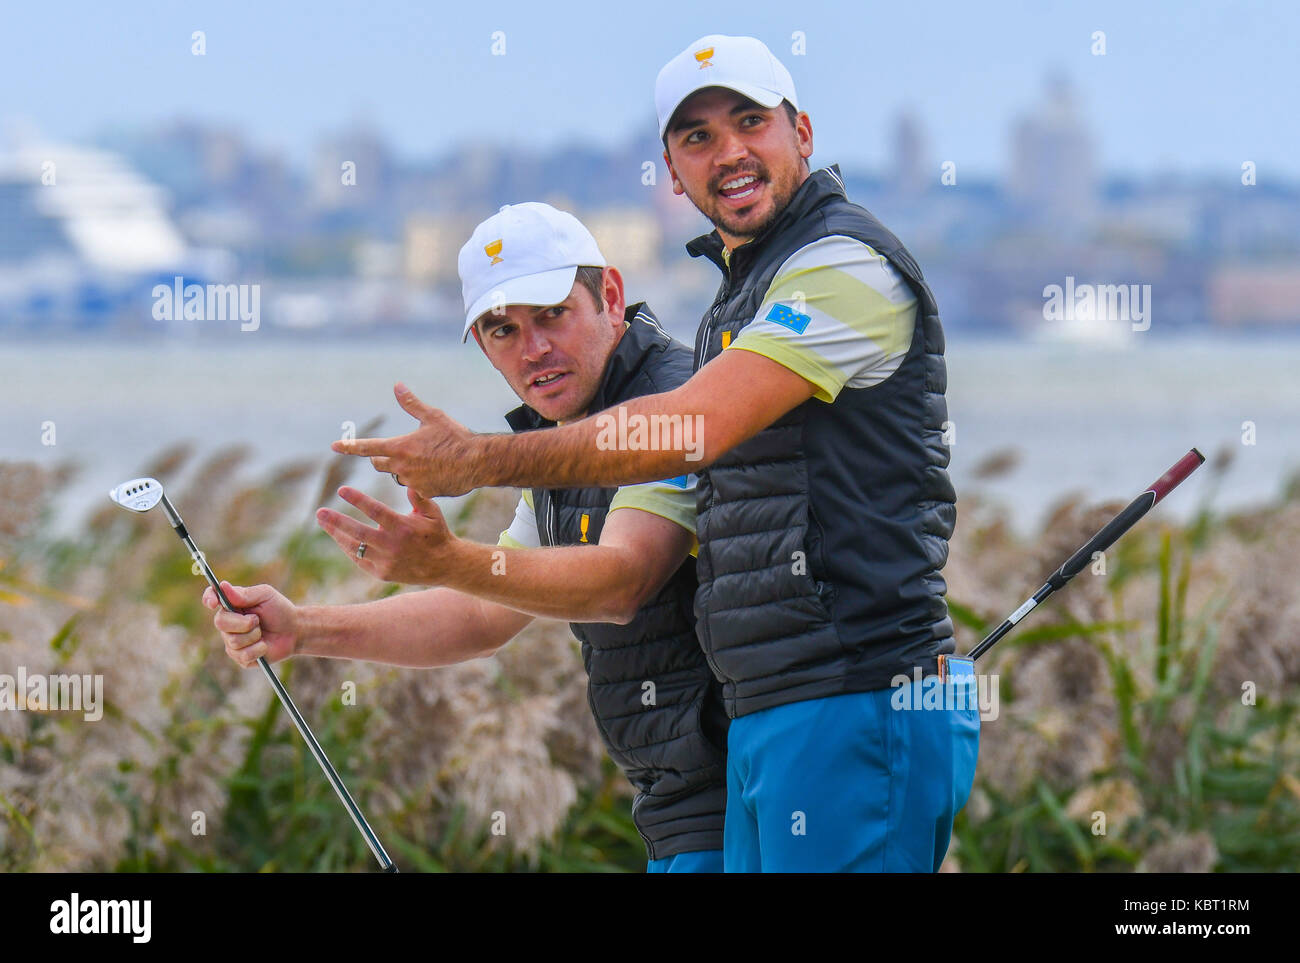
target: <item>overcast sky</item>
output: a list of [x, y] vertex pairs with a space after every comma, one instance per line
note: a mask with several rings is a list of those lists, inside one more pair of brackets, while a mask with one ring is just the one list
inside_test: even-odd
[[[637, 131], [653, 131], [653, 79], [664, 62], [704, 33], [751, 34], [765, 41], [792, 71], [803, 107], [813, 116], [817, 161], [877, 169], [887, 161], [893, 120], [906, 107], [921, 118], [935, 164], [952, 159], [967, 174], [990, 176], [1006, 169], [1009, 124], [1042, 99], [1044, 78], [1054, 70], [1071, 80], [1097, 143], [1103, 169], [1125, 173], [1184, 172], [1238, 178], [1243, 160], [1255, 160], [1261, 185], [1274, 177], [1300, 182], [1300, 71], [1297, 67], [1300, 3], [1116, 2], [793, 3], [750, 0], [728, 15], [720, 3], [666, 1], [558, 3], [480, 0], [471, 3], [357, 2], [263, 3], [4, 3], [0, 31], [0, 122], [20, 121], [51, 139], [84, 141], [108, 129], [186, 117], [232, 125], [254, 142], [304, 166], [318, 137], [364, 115], [407, 158], [436, 156], [467, 138], [515, 146], [621, 142]], [[1105, 31], [1106, 55], [1092, 55], [1093, 31]], [[195, 30], [205, 31], [206, 55], [190, 53]], [[493, 31], [504, 32], [505, 56], [492, 55]], [[806, 54], [790, 52], [796, 30], [802, 32]]]

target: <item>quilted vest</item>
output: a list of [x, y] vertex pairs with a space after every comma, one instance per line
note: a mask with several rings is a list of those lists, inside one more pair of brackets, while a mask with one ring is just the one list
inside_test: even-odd
[[[642, 606], [629, 624], [572, 623], [588, 676], [588, 702], [608, 753], [636, 789], [632, 815], [652, 860], [692, 850], [721, 849], [725, 793], [726, 734], [729, 720], [721, 702], [721, 687], [712, 675], [696, 637], [693, 610], [696, 581], [694, 559], [688, 558], [657, 594]], [[590, 410], [594, 412], [638, 396], [672, 390], [686, 381], [692, 373], [692, 354], [686, 346], [671, 339], [643, 303], [629, 306], [625, 316], [629, 325], [613, 352]], [[541, 543], [546, 546], [597, 545], [615, 488], [533, 489], [533, 499]], [[540, 429], [554, 425], [524, 405], [506, 416], [514, 431]]]
[[696, 336], [696, 368], [718, 355], [753, 320], [778, 269], [797, 250], [822, 237], [844, 235], [868, 244], [902, 274], [919, 301], [912, 344], [895, 374], [875, 386], [842, 390], [832, 404], [811, 398], [703, 470], [698, 491], [697, 631], [711, 666], [722, 683], [728, 714], [736, 717], [781, 704], [888, 687], [897, 674], [934, 673], [937, 654], [954, 652], [942, 570], [955, 520], [955, 494], [947, 474], [944, 338], [936, 303], [912, 255], [871, 213], [846, 198], [837, 166], [812, 172], [777, 219], [755, 239], [734, 249], [727, 265], [716, 230], [687, 245], [692, 256], [706, 255], [724, 271], [723, 283]]

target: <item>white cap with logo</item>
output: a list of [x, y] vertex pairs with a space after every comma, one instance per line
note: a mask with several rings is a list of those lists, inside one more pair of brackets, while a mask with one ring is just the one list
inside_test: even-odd
[[795, 89], [791, 74], [763, 43], [755, 38], [709, 35], [699, 39], [667, 63], [657, 75], [655, 98], [661, 139], [675, 110], [692, 94], [706, 87], [724, 87], [735, 91], [768, 108], [775, 108], [785, 99], [798, 111]]
[[466, 339], [477, 318], [494, 307], [515, 304], [546, 306], [560, 303], [570, 294], [579, 266], [606, 266], [606, 262], [592, 235], [576, 217], [539, 201], [503, 206], [498, 212], [479, 224], [459, 253], [458, 261], [466, 318], [462, 341]]

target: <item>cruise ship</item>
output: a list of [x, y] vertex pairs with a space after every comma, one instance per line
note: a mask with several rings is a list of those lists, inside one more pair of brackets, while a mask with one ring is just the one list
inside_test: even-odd
[[105, 328], [137, 314], [154, 282], [184, 273], [190, 277], [202, 266], [167, 213], [165, 191], [142, 177], [117, 154], [92, 148], [31, 143], [8, 151], [0, 150], [0, 329], [36, 332], [49, 328]]

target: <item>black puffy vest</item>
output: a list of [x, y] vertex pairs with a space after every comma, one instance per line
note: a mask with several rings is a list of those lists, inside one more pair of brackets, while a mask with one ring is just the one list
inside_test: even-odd
[[[725, 796], [726, 733], [729, 721], [722, 703], [721, 688], [708, 667], [694, 630], [693, 601], [697, 584], [694, 559], [687, 558], [657, 595], [648, 601], [628, 624], [571, 623], [588, 673], [588, 701], [607, 751], [637, 790], [632, 815], [652, 860], [690, 851], [721, 849]], [[629, 324], [613, 352], [590, 410], [594, 412], [636, 397], [675, 389], [692, 375], [691, 350], [670, 337], [643, 303], [628, 307], [625, 317]], [[547, 546], [597, 544], [616, 488], [533, 489], [540, 541]], [[525, 405], [506, 415], [515, 432], [553, 426]], [[654, 703], [647, 705], [650, 689], [645, 683], [653, 683]]]
[[797, 250], [822, 237], [841, 235], [861, 240], [886, 257], [919, 299], [913, 341], [899, 369], [881, 384], [862, 389], [843, 388], [832, 405], [811, 398], [703, 470], [698, 487], [698, 587], [695, 610], [700, 641], [724, 689], [727, 711], [734, 717], [791, 702], [888, 687], [897, 674], [934, 673], [937, 654], [954, 652], [942, 570], [955, 520], [955, 494], [947, 475], [944, 339], [935, 301], [912, 255], [872, 214], [847, 200], [837, 166], [811, 173], [769, 229], [733, 251], [728, 269], [717, 232], [694, 239], [686, 248], [693, 256], [706, 255], [724, 271], [723, 284], [697, 332], [697, 368], [722, 352], [724, 331], [733, 339], [754, 317], [780, 265]]

